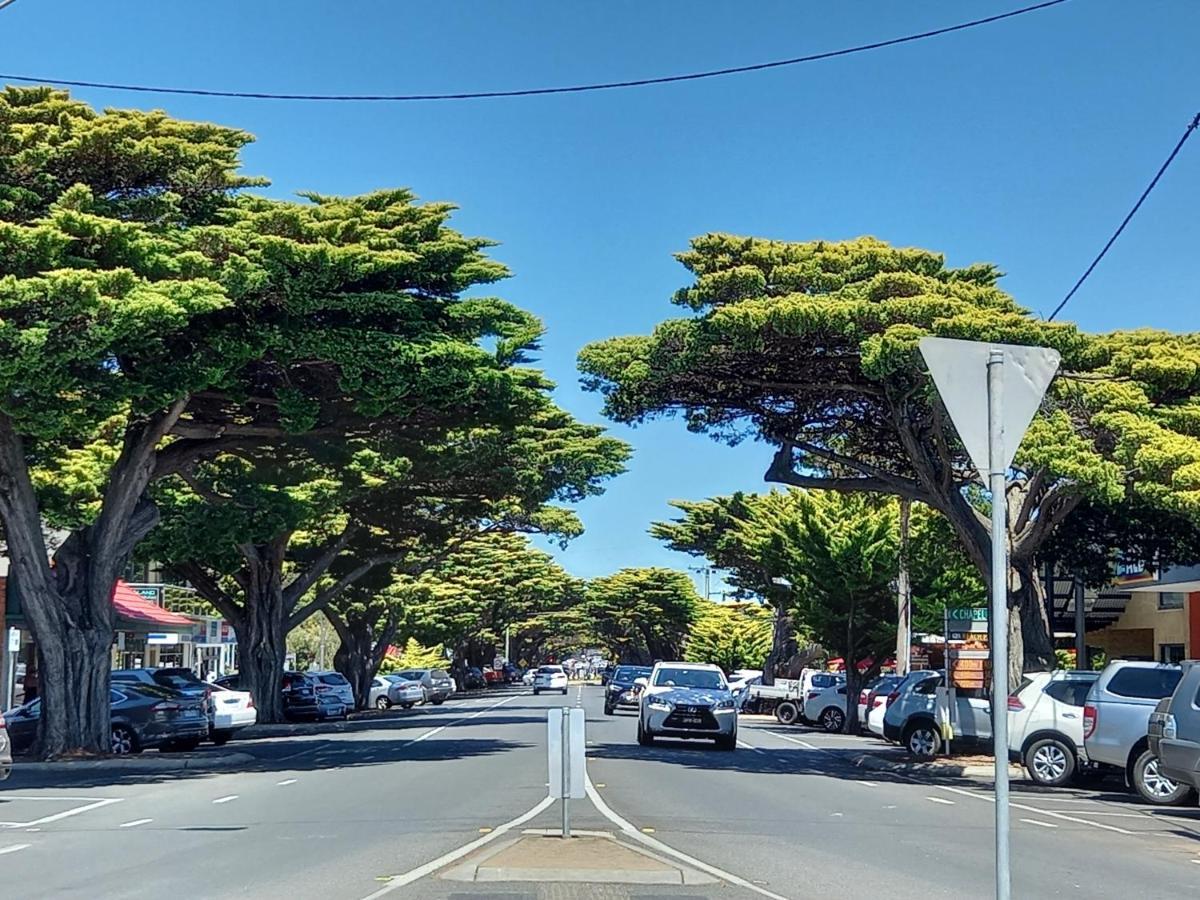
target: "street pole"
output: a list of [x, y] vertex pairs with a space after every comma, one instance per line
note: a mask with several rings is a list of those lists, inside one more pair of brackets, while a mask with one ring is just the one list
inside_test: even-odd
[[505, 634], [505, 662], [511, 662], [510, 639], [510, 626], [506, 625]]
[[1076, 669], [1085, 670], [1089, 668], [1086, 640], [1086, 628], [1084, 586], [1082, 579], [1076, 574], [1074, 582], [1074, 616], [1076, 659]]
[[900, 522], [899, 566], [897, 575], [898, 629], [895, 661], [897, 674], [904, 676], [909, 675], [911, 668], [910, 662], [912, 642], [911, 597], [908, 563], [908, 555], [911, 509], [911, 501], [903, 497], [900, 502]]
[[991, 495], [991, 600], [993, 689], [992, 700], [995, 800], [995, 875], [997, 900], [1010, 900], [1011, 882], [1009, 859], [1009, 804], [1007, 710], [1008, 686], [1008, 612], [1007, 595], [1008, 569], [1006, 548], [1007, 514], [1003, 419], [1003, 384], [1004, 350], [991, 348], [987, 363], [989, 483]]
[[564, 707], [562, 711], [562, 736], [561, 740], [562, 754], [562, 786], [561, 793], [562, 815], [562, 837], [566, 839], [570, 838], [570, 817], [569, 810], [571, 787], [571, 781], [570, 722], [570, 708]]

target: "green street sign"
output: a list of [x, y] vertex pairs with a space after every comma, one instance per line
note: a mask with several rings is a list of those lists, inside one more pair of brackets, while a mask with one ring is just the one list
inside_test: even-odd
[[946, 616], [949, 622], [988, 622], [988, 609], [984, 607], [979, 608], [947, 608], [946, 612]]

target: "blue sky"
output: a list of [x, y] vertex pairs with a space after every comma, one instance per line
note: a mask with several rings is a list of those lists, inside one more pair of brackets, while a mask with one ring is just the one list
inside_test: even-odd
[[[573, 360], [582, 344], [612, 335], [643, 332], [680, 311], [668, 302], [687, 274], [671, 257], [694, 235], [715, 230], [800, 240], [871, 235], [944, 252], [953, 265], [991, 260], [1008, 273], [1003, 286], [1032, 309], [1049, 312], [1081, 273], [1200, 108], [1200, 5], [1188, 0], [1074, 0], [1049, 10], [929, 41], [803, 66], [691, 83], [559, 97], [418, 104], [316, 104], [163, 97], [83, 90], [75, 94], [97, 105], [145, 107], [246, 128], [259, 139], [245, 155], [247, 171], [271, 178], [270, 194], [350, 193], [403, 184], [425, 199], [457, 202], [457, 228], [499, 240], [495, 254], [515, 272], [496, 292], [543, 317], [548, 329], [541, 364], [559, 384], [558, 400], [582, 419], [599, 419], [599, 398], [580, 392]], [[21, 0], [0, 13], [0, 69], [8, 73], [74, 79], [285, 92], [434, 92], [521, 87], [651, 76], [794, 56], [903, 35], [1014, 8], [1023, 2], [627, 2], [304, 2]], [[613, 428], [636, 447], [630, 471], [580, 510], [589, 531], [560, 556], [576, 575], [595, 576], [629, 565], [698, 565], [666, 550], [645, 535], [648, 522], [668, 515], [667, 500], [761, 488], [769, 453], [761, 446], [722, 447], [669, 420], [634, 429]], [[1063, 314], [1091, 330], [1147, 326], [1194, 330], [1197, 305], [1196, 254], [1200, 241], [1200, 143], [1192, 141], [1132, 225]]]

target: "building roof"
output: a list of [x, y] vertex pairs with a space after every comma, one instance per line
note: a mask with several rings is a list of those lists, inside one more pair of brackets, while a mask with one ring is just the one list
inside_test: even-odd
[[174, 632], [191, 631], [195, 625], [192, 619], [159, 606], [139, 594], [123, 581], [118, 581], [114, 588], [112, 600], [117, 619], [116, 626], [117, 630], [153, 631], [157, 630]]

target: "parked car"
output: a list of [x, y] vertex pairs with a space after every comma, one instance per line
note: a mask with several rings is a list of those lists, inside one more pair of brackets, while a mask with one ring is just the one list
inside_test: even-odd
[[606, 715], [612, 715], [618, 707], [637, 707], [639, 690], [635, 683], [637, 678], [648, 678], [652, 671], [651, 667], [635, 666], [623, 666], [616, 667], [612, 674], [605, 689], [604, 711]]
[[808, 691], [804, 701], [804, 720], [818, 723], [826, 732], [835, 733], [842, 731], [846, 720], [847, 686], [843, 681], [824, 688], [813, 688]]
[[522, 685], [531, 685], [534, 683], [536, 675], [536, 669], [530, 667], [523, 675], [521, 681]]
[[417, 682], [422, 685], [425, 701], [434, 705], [440, 705], [454, 693], [454, 684], [448, 673], [441, 669], [410, 669], [395, 673], [404, 679]]
[[845, 681], [845, 674], [814, 669], [803, 669], [799, 679], [793, 680], [777, 679], [774, 685], [756, 685], [747, 689], [750, 696], [761, 701], [775, 701], [774, 714], [781, 724], [790, 725], [803, 719], [803, 706], [808, 693], [815, 689], [824, 689]]
[[868, 711], [866, 719], [868, 732], [879, 737], [884, 737], [884, 718], [888, 707], [890, 694], [872, 694], [871, 707]]
[[[194, 750], [209, 733], [209, 724], [201, 698], [166, 687], [138, 682], [123, 682], [110, 687], [110, 750], [115, 755], [125, 755], [152, 748], [185, 751]], [[13, 753], [29, 752], [36, 740], [42, 700], [37, 699], [3, 714]]]
[[498, 670], [493, 668], [488, 668], [483, 670], [483, 674], [486, 685], [490, 687], [504, 683], [505, 679], [502, 670]]
[[[331, 693], [326, 693], [319, 702], [315, 680], [306, 673], [300, 672], [284, 672], [281, 678], [280, 688], [284, 714], [286, 718], [293, 720], [314, 720], [343, 717], [349, 710], [342, 699]], [[222, 687], [238, 690], [241, 682], [240, 675], [236, 672], [217, 679], [215, 684]]]
[[700, 738], [713, 739], [719, 749], [730, 751], [736, 750], [737, 728], [737, 709], [723, 672], [715, 665], [675, 662], [655, 664], [641, 692], [637, 733], [639, 745], [651, 745], [657, 737]]
[[309, 673], [314, 680], [317, 694], [333, 693], [350, 712], [356, 708], [356, 699], [350, 682], [341, 673], [334, 671], [319, 672]]
[[373, 679], [368, 696], [368, 705], [378, 709], [387, 709], [396, 705], [408, 709], [424, 701], [424, 689], [419, 682], [407, 680], [396, 674], [378, 675]]
[[210, 697], [209, 716], [210, 732], [209, 736], [214, 744], [221, 745], [227, 743], [238, 730], [257, 723], [257, 712], [250, 693], [214, 685]]
[[[935, 670], [918, 670], [909, 674], [890, 694], [883, 721], [884, 739], [902, 744], [914, 757], [926, 759], [937, 755], [942, 747], [942, 732], [936, 721], [936, 691], [943, 683], [943, 673]], [[982, 742], [991, 738], [991, 706], [987, 700], [959, 692], [952, 713], [953, 727], [952, 738], [971, 742]]]
[[476, 690], [485, 688], [487, 685], [487, 681], [481, 668], [473, 666], [466, 670], [463, 681], [463, 690]]
[[3, 715], [0, 715], [0, 781], [6, 780], [9, 777], [13, 760], [11, 743], [5, 721]]
[[215, 722], [214, 685], [199, 679], [191, 669], [180, 667], [162, 667], [154, 668], [144, 667], [140, 668], [113, 670], [110, 674], [110, 679], [113, 684], [136, 683], [156, 685], [180, 691], [184, 694], [202, 699], [206, 715], [209, 722], [210, 735], [215, 743], [226, 743], [232, 735], [232, 729], [219, 729]]
[[1098, 678], [1100, 673], [1089, 671], [1060, 670], [1026, 675], [1008, 699], [1008, 737], [1010, 758], [1023, 764], [1031, 780], [1044, 786], [1062, 786], [1074, 780], [1088, 760], [1084, 743], [1083, 711], [1089, 691]]
[[562, 665], [543, 665], [536, 670], [533, 686], [533, 694], [537, 695], [546, 690], [558, 690], [565, 696], [568, 692], [568, 678]]
[[1200, 661], [1190, 660], [1182, 663], [1182, 676], [1171, 697], [1162, 699], [1150, 717], [1148, 729], [1149, 749], [1159, 760], [1159, 770], [1162, 775], [1180, 784], [1190, 785], [1193, 789], [1200, 788]]
[[1115, 660], [1108, 664], [1090, 690], [1084, 710], [1084, 744], [1088, 758], [1091, 762], [1116, 768], [1124, 772], [1127, 783], [1145, 800], [1156, 805], [1180, 805], [1192, 797], [1192, 786], [1175, 782], [1160, 771], [1158, 757], [1150, 750], [1148, 733], [1150, 717], [1159, 701], [1173, 694], [1182, 677], [1181, 666], [1151, 662]]
[[502, 667], [501, 671], [503, 678], [503, 682], [507, 684], [514, 684], [519, 682], [522, 674], [519, 668], [511, 662], [505, 662]]
[[881, 695], [886, 698], [893, 688], [903, 680], [903, 676], [892, 674], [879, 676], [861, 690], [858, 702], [858, 719], [861, 728], [868, 729], [868, 721], [870, 710], [874, 706], [875, 697]]

